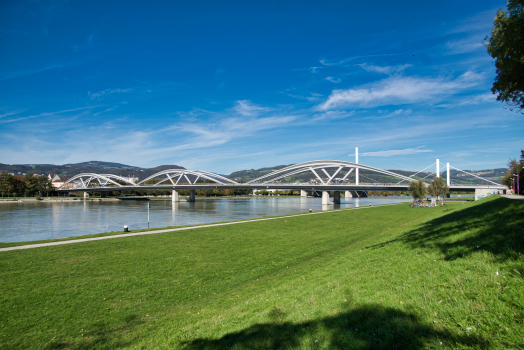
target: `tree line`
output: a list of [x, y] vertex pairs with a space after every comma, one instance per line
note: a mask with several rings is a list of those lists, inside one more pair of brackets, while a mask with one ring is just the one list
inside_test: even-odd
[[15, 176], [5, 172], [0, 172], [0, 193], [2, 197], [31, 197], [33, 196], [38, 197], [44, 195], [49, 195], [49, 192], [53, 191], [51, 181], [48, 177], [35, 175], [29, 173], [24, 176]]

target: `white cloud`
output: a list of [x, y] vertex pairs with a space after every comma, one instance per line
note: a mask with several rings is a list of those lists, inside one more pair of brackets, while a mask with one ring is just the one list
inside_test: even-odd
[[114, 89], [108, 89], [94, 93], [88, 92], [88, 96], [93, 100], [96, 99], [100, 100], [101, 99], [107, 95], [114, 94], [126, 93], [130, 93], [134, 92], [134, 89], [121, 89], [118, 88]]
[[469, 71], [454, 80], [443, 78], [394, 77], [388, 78], [365, 86], [361, 88], [342, 90], [333, 90], [331, 94], [326, 101], [319, 105], [317, 109], [324, 110], [356, 106], [365, 107], [371, 107], [383, 105], [390, 105], [423, 102], [430, 102], [449, 95], [477, 86], [483, 78], [482, 75]]
[[410, 64], [401, 65], [393, 66], [383, 66], [369, 65], [366, 63], [362, 63], [364, 64], [359, 64], [360, 67], [365, 70], [370, 72], [374, 72], [383, 74], [392, 75], [393, 73], [397, 73], [401, 72], [407, 68], [412, 67], [412, 65]]

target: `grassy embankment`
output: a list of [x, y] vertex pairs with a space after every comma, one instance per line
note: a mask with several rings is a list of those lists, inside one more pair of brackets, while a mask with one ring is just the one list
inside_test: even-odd
[[150, 235], [0, 253], [0, 286], [1, 304], [0, 341], [2, 348], [186, 348], [190, 349], [261, 348], [363, 349], [368, 348], [522, 348], [524, 313], [524, 264], [523, 260], [524, 202], [505, 199], [497, 196], [473, 203], [451, 204], [443, 208], [411, 208], [405, 204], [367, 209], [344, 211], [172, 233]]

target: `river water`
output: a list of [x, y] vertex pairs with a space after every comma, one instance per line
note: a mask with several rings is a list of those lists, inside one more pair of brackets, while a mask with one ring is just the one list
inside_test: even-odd
[[130, 230], [143, 229], [148, 227], [148, 203], [150, 203], [149, 220], [151, 228], [190, 225], [290, 214], [306, 212], [310, 209], [315, 211], [394, 203], [410, 201], [410, 197], [387, 197], [353, 198], [346, 199], [342, 196], [340, 205], [321, 206], [321, 198], [290, 197], [286, 198], [262, 197], [243, 199], [198, 199], [193, 203], [185, 202], [173, 203], [169, 200], [137, 201], [85, 201], [0, 203], [0, 242], [19, 242], [70, 237], [114, 231], [123, 231], [123, 226], [128, 225]]

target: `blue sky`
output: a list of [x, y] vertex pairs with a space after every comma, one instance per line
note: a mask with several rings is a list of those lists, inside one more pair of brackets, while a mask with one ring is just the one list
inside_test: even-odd
[[481, 43], [492, 27], [497, 8], [505, 8], [505, 1], [312, 1], [165, 1], [143, 2], [129, 1], [16, 1], [1, 1], [0, 14], [0, 162], [12, 164], [54, 163], [61, 164], [97, 160], [147, 167], [169, 164], [226, 174], [232, 171], [321, 159], [354, 160], [354, 147], [359, 146], [361, 163], [388, 169], [420, 170], [440, 159], [462, 169], [484, 169], [505, 166], [508, 159], [517, 157], [524, 144], [523, 114], [509, 111], [489, 92], [495, 75], [494, 64]]

